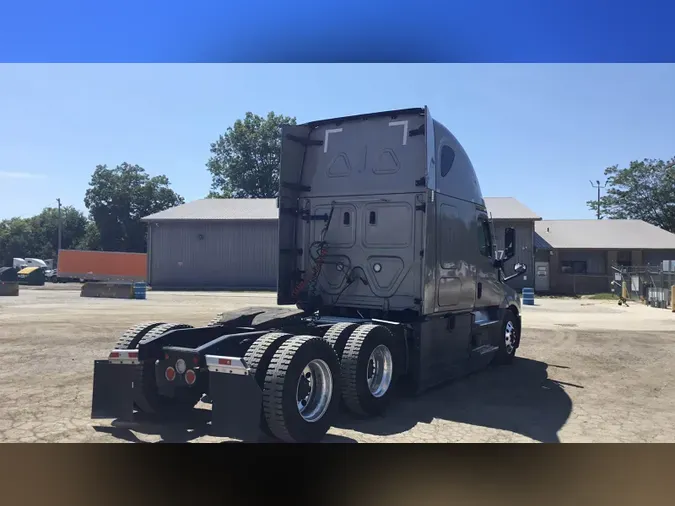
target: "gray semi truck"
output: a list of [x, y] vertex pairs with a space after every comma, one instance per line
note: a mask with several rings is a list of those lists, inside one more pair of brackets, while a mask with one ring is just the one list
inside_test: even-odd
[[396, 390], [418, 394], [433, 386], [495, 364], [510, 364], [521, 341], [521, 301], [507, 281], [525, 272], [525, 266], [517, 263], [512, 274], [504, 273], [504, 262], [514, 256], [515, 230], [505, 230], [505, 250], [496, 250], [493, 229], [473, 166], [458, 140], [425, 107], [345, 117], [283, 127], [280, 174], [277, 307], [253, 308], [221, 314], [200, 328], [178, 323], [155, 322], [138, 325], [123, 334], [106, 360], [95, 361], [91, 418], [133, 419], [139, 413], [161, 420], [191, 411], [201, 399], [211, 403], [211, 434], [249, 441], [265, 434], [286, 442], [319, 442], [333, 424], [340, 405], [359, 417], [383, 414]]

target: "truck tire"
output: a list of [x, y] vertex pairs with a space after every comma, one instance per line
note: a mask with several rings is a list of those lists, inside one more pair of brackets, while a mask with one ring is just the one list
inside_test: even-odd
[[[262, 392], [264, 388], [266, 374], [271, 361], [274, 355], [277, 351], [292, 335], [287, 333], [270, 333], [264, 335], [252, 344], [247, 351], [244, 357], [244, 361], [250, 370]], [[261, 411], [260, 429], [269, 436], [273, 436], [267, 424], [264, 411]]]
[[[195, 389], [187, 388], [178, 389], [176, 397], [171, 398], [160, 395], [157, 387], [155, 375], [155, 360], [149, 360], [142, 363], [137, 375], [134, 387], [134, 402], [140, 411], [146, 414], [180, 414], [191, 410], [199, 401], [203, 392]], [[165, 323], [157, 326], [148, 332], [139, 341], [136, 347], [143, 343], [158, 337], [170, 331], [189, 328], [194, 328], [189, 324]]]
[[339, 362], [334, 350], [327, 342], [320, 338], [312, 336], [297, 336], [289, 339], [277, 350], [268, 367], [263, 392], [263, 408], [268, 427], [274, 436], [283, 441], [302, 443], [320, 442], [331, 426], [339, 408]]
[[344, 349], [348, 339], [355, 329], [359, 327], [359, 324], [355, 323], [337, 323], [339, 324], [332, 325], [324, 335], [324, 339], [332, 346], [337, 355], [341, 362]]
[[225, 312], [217, 314], [212, 320], [208, 322], [207, 327], [219, 326], [223, 323], [235, 318], [239, 315], [237, 311], [232, 311], [230, 312]]
[[114, 349], [132, 349], [136, 348], [141, 339], [151, 330], [165, 323], [163, 322], [146, 322], [148, 323], [143, 323], [130, 328], [123, 333], [117, 342]]
[[389, 329], [381, 325], [365, 324], [360, 326], [349, 336], [342, 355], [341, 370], [342, 398], [347, 408], [354, 413], [364, 416], [381, 414], [388, 406], [391, 400], [395, 375], [399, 366], [399, 360], [400, 354], [395, 337]]
[[519, 344], [519, 335], [520, 327], [517, 316], [510, 310], [506, 310], [503, 319], [497, 345], [499, 347], [493, 360], [493, 365], [507, 365], [512, 363], [516, 353], [516, 350]]

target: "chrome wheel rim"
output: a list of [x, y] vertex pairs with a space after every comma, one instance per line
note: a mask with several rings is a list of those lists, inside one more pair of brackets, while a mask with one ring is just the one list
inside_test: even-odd
[[320, 359], [314, 359], [307, 364], [298, 379], [296, 390], [296, 399], [298, 411], [302, 418], [308, 422], [314, 422], [322, 418], [327, 410], [333, 395], [333, 378], [329, 367], [327, 363]]
[[389, 389], [391, 383], [393, 370], [393, 360], [391, 352], [387, 346], [383, 345], [378, 345], [372, 352], [369, 358], [367, 369], [367, 381], [370, 393], [377, 398], [382, 397]]
[[516, 336], [517, 338], [515, 327], [511, 321], [508, 321], [505, 328], [505, 337], [504, 335], [505, 343], [505, 347], [506, 351], [510, 356], [514, 352], [515, 348], [516, 340]]

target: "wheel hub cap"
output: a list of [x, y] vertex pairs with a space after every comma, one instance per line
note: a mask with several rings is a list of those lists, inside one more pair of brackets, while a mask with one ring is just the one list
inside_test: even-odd
[[333, 378], [329, 366], [325, 361], [318, 359], [314, 359], [307, 364], [298, 379], [296, 391], [296, 399], [298, 411], [304, 420], [310, 422], [314, 422], [322, 418], [329, 406], [333, 392]]
[[373, 351], [370, 356], [367, 368], [367, 381], [370, 392], [374, 397], [382, 397], [388, 390], [391, 383], [393, 368], [393, 360], [391, 352], [387, 346], [383, 345], [378, 345]]
[[515, 328], [512, 322], [510, 321], [506, 323], [505, 334], [505, 346], [506, 350], [509, 355], [513, 353], [515, 349], [516, 339], [517, 336]]

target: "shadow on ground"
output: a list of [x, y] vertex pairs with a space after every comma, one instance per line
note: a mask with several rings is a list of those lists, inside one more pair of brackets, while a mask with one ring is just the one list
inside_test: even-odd
[[133, 422], [114, 420], [111, 426], [94, 426], [95, 431], [109, 434], [118, 439], [130, 442], [145, 443], [133, 433], [137, 432], [143, 434], [160, 436], [160, 443], [184, 443], [209, 434], [211, 429], [209, 423], [211, 416], [210, 410], [204, 409], [194, 409], [187, 416], [160, 421], [137, 414]]
[[439, 419], [514, 432], [540, 442], [559, 442], [558, 432], [564, 425], [571, 414], [572, 402], [563, 385], [572, 388], [584, 388], [579, 385], [557, 382], [548, 378], [547, 370], [549, 365], [543, 362], [517, 357], [510, 367], [492, 367], [446, 385], [429, 391], [415, 398], [400, 398], [395, 401], [384, 417], [357, 419], [349, 415], [343, 415], [334, 426], [374, 435], [391, 435], [408, 431], [419, 423], [429, 423], [435, 419]]
[[[358, 419], [347, 413], [342, 413], [335, 424], [335, 428], [342, 428], [373, 435], [391, 435], [406, 432], [420, 423], [429, 423], [435, 419], [439, 419], [514, 432], [540, 442], [559, 442], [558, 431], [564, 426], [571, 413], [573, 403], [563, 387], [584, 388], [579, 385], [557, 382], [548, 378], [547, 369], [553, 367], [567, 368], [529, 359], [517, 358], [510, 367], [493, 367], [427, 392], [415, 398], [397, 398], [385, 416], [367, 419]], [[107, 433], [119, 439], [132, 442], [143, 442], [133, 432], [151, 435], [159, 435], [163, 443], [177, 443], [188, 442], [210, 433], [210, 410], [197, 408], [184, 418], [156, 422], [150, 419], [137, 418], [133, 423], [116, 421], [110, 426], [96, 426], [94, 430]], [[323, 440], [327, 443], [357, 442], [347, 437], [330, 434]], [[275, 442], [262, 435], [257, 442]]]
[[[207, 409], [196, 408], [189, 413], [179, 418], [158, 420], [140, 415], [135, 415], [134, 422], [116, 420], [112, 422], [111, 426], [93, 426], [94, 430], [100, 433], [105, 433], [124, 441], [138, 443], [148, 443], [136, 436], [135, 432], [146, 435], [160, 436], [160, 440], [156, 443], [185, 443], [211, 434], [211, 411]], [[354, 439], [339, 435], [327, 434], [322, 443], [357, 443]], [[278, 441], [262, 433], [256, 442], [263, 443], [278, 443]], [[237, 443], [241, 441], [229, 440], [222, 443]]]

